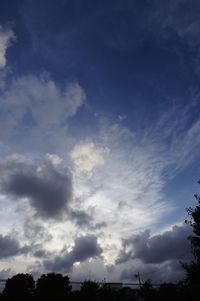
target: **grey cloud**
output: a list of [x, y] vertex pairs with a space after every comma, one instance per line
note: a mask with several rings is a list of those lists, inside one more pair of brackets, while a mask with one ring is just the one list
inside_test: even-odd
[[41, 224], [40, 224], [38, 220], [30, 219], [27, 218], [24, 223], [23, 229], [25, 238], [32, 241], [33, 242], [44, 241], [50, 241], [52, 238], [52, 236], [45, 227]]
[[81, 227], [84, 226], [89, 226], [92, 220], [92, 217], [84, 211], [80, 210], [78, 211], [72, 210], [70, 214], [72, 218], [73, 219], [75, 220], [77, 225]]
[[0, 234], [0, 257], [1, 259], [17, 255], [27, 253], [28, 249], [28, 247], [20, 247], [20, 245], [18, 241], [14, 238], [8, 235], [3, 236], [3, 235]]
[[27, 162], [15, 162], [13, 159], [12, 164], [9, 163], [1, 164], [0, 169], [0, 188], [2, 193], [12, 196], [14, 200], [22, 198], [28, 198], [30, 205], [35, 209], [37, 216], [48, 218], [59, 218], [66, 212], [68, 204], [72, 198], [72, 176], [66, 171], [57, 170], [54, 166], [44, 161], [41, 165], [28, 164]]
[[41, 262], [38, 260], [36, 260], [34, 264], [32, 264], [27, 267], [27, 271], [25, 271], [33, 275], [34, 279], [38, 279], [44, 272]]
[[75, 220], [76, 224], [80, 227], [85, 227], [93, 230], [97, 230], [107, 226], [107, 223], [105, 222], [94, 223], [94, 220], [91, 214], [90, 216], [89, 214], [82, 210], [72, 210], [70, 213], [71, 218], [74, 220]]
[[41, 249], [40, 249], [36, 251], [35, 251], [33, 255], [36, 257], [40, 258], [48, 256], [48, 254], [45, 250]]
[[0, 279], [7, 279], [11, 277], [14, 273], [14, 271], [13, 271], [9, 268], [10, 269], [6, 269], [0, 270]]
[[191, 231], [190, 227], [186, 226], [174, 226], [172, 230], [164, 232], [163, 234], [150, 237], [150, 232], [151, 231], [147, 230], [138, 235], [136, 235], [128, 239], [124, 240], [124, 246], [118, 259], [116, 263], [123, 263], [131, 259], [139, 259], [145, 263], [160, 263], [168, 260], [175, 259], [183, 260], [189, 258], [191, 253], [190, 244], [187, 238], [191, 235]]
[[[54, 152], [60, 148], [66, 151], [70, 149], [74, 142], [75, 137], [69, 133], [67, 124], [70, 118], [73, 118], [82, 106], [84, 106], [86, 97], [84, 92], [78, 83], [66, 83], [66, 85], [59, 85], [50, 79], [45, 73], [40, 76], [29, 75], [20, 77], [15, 77], [11, 80], [8, 75], [4, 78], [0, 75], [0, 87], [4, 87], [0, 96], [1, 109], [0, 128], [0, 136], [2, 141], [10, 141], [15, 150], [22, 152], [26, 149], [30, 152], [37, 147], [37, 152]], [[19, 140], [17, 144], [12, 142], [13, 137]]]
[[90, 235], [86, 236], [80, 237], [75, 240], [75, 245], [73, 251], [72, 249], [71, 255], [70, 255], [74, 262], [79, 261], [83, 261], [87, 259], [88, 258], [98, 256], [101, 254], [102, 250], [97, 241], [97, 238], [93, 235]]
[[69, 271], [67, 272], [71, 271], [75, 262], [82, 262], [90, 258], [100, 256], [102, 252], [102, 248], [100, 246], [97, 242], [97, 238], [93, 235], [89, 235], [87, 236], [83, 236], [76, 239], [74, 247], [71, 252], [67, 253], [67, 252], [59, 256], [57, 256], [52, 260], [48, 260], [44, 261], [44, 266], [47, 270], [64, 272]]
[[138, 272], [139, 271], [140, 272], [141, 280], [144, 281], [151, 279], [154, 283], [167, 282], [174, 282], [178, 281], [183, 280], [185, 276], [185, 272], [180, 263], [178, 260], [170, 260], [161, 264], [148, 264], [137, 266], [134, 265], [123, 270], [122, 271], [120, 277], [121, 280], [127, 280], [137, 282], [138, 280], [135, 276]]
[[106, 222], [99, 222], [101, 223], [96, 223], [93, 227], [93, 229], [99, 229], [104, 228], [108, 225], [107, 224]]

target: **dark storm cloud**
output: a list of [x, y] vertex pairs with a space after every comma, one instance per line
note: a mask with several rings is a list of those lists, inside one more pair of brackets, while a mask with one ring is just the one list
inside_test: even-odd
[[29, 247], [20, 247], [20, 245], [18, 241], [14, 238], [8, 235], [2, 236], [0, 233], [0, 259], [17, 255], [27, 253], [29, 249], [27, 248]]
[[67, 272], [71, 271], [74, 263], [77, 262], [82, 262], [90, 258], [96, 257], [101, 255], [102, 251], [102, 249], [99, 244], [98, 245], [97, 238], [93, 235], [90, 235], [86, 236], [80, 237], [75, 240], [75, 244], [71, 252], [67, 253], [67, 252], [59, 256], [57, 256], [52, 260], [48, 260], [44, 261], [44, 267], [48, 270], [54, 271]]
[[72, 198], [72, 179], [70, 173], [58, 170], [52, 165], [45, 161], [40, 165], [35, 165], [22, 162], [17, 162], [11, 160], [11, 162], [2, 163], [0, 167], [0, 186], [1, 192], [9, 196], [12, 196], [13, 201], [22, 198], [28, 198], [30, 205], [35, 209], [37, 216], [48, 218], [58, 218], [62, 216], [62, 214], [66, 212], [68, 204]]
[[[161, 263], [168, 260], [177, 259], [181, 260], [188, 259], [191, 253], [190, 244], [188, 238], [191, 234], [191, 229], [187, 226], [174, 226], [172, 230], [164, 232], [163, 234], [150, 237], [150, 232], [151, 231], [147, 230], [138, 235], [133, 236], [130, 239], [124, 240], [124, 247], [116, 263], [123, 263], [131, 259], [140, 259], [144, 263]], [[128, 252], [125, 251], [128, 249]]]

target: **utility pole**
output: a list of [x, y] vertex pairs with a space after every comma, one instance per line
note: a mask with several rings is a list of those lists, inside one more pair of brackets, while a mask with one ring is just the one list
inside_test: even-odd
[[136, 275], [135, 273], [135, 277], [138, 278], [139, 286], [140, 289], [141, 287], [141, 280], [139, 271]]

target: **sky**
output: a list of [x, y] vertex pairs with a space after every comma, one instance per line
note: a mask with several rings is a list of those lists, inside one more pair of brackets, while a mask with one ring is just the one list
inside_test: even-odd
[[36, 278], [43, 273], [54, 272], [66, 274], [75, 282], [85, 279], [127, 282], [136, 282], [135, 274], [139, 272], [143, 281], [150, 279], [157, 283], [161, 281], [177, 281], [183, 279], [185, 275], [180, 263], [192, 260], [188, 238], [191, 233], [190, 227], [183, 222], [187, 217], [186, 207], [195, 206], [194, 194], [200, 190], [197, 182], [200, 175], [199, 156], [200, 142], [200, 4], [198, 0], [170, 0], [166, 1], [152, 0], [58, 0], [1, 0], [0, 7], [0, 260], [0, 278], [7, 278], [16, 273], [32, 273]]

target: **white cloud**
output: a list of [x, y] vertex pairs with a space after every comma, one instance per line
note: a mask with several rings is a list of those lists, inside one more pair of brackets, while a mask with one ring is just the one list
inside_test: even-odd
[[68, 86], [68, 88], [66, 92], [66, 99], [68, 99], [68, 100], [66, 104], [67, 112], [68, 112], [68, 116], [72, 116], [76, 114], [77, 110], [83, 105], [86, 98], [86, 95], [82, 88], [81, 88], [77, 83], [72, 85], [72, 84]]
[[[120, 247], [120, 240], [132, 233], [136, 233], [145, 229], [145, 228], [158, 229], [158, 224], [164, 226], [162, 220], [168, 216], [175, 208], [174, 200], [168, 198], [164, 191], [169, 179], [176, 176], [180, 172], [189, 165], [198, 154], [200, 144], [199, 133], [199, 120], [188, 123], [188, 121], [191, 111], [195, 109], [195, 105], [190, 103], [188, 108], [185, 107], [181, 109], [178, 107], [162, 116], [158, 124], [154, 124], [143, 132], [133, 132], [124, 126], [119, 122], [113, 125], [104, 119], [101, 125], [99, 144], [102, 149], [109, 148], [109, 156], [106, 157], [106, 163], [98, 166], [98, 169], [94, 169], [91, 177], [85, 177], [84, 173], [79, 175], [76, 179], [75, 184], [75, 194], [81, 198], [80, 207], [86, 211], [92, 207], [96, 222], [99, 223], [106, 221], [107, 227], [101, 231], [100, 241], [103, 248], [103, 254], [105, 262], [114, 262]], [[77, 168], [81, 167], [84, 171], [90, 169], [84, 166], [88, 161], [81, 157], [82, 152], [77, 148], [75, 159], [77, 159]], [[86, 149], [87, 157], [92, 158], [92, 147]], [[179, 119], [179, 126], [176, 124]]]
[[93, 141], [87, 140], [86, 141], [76, 144], [70, 154], [75, 166], [75, 169], [77, 173], [82, 173], [91, 174], [92, 172], [95, 167], [103, 165], [105, 162], [104, 156], [110, 151], [108, 149], [96, 146]]
[[200, 97], [199, 93], [195, 93], [197, 94], [191, 95], [191, 99], [186, 106], [180, 106], [176, 105], [160, 116], [160, 120], [156, 124], [152, 124], [144, 133], [144, 137], [152, 141], [153, 145], [158, 147], [162, 151], [163, 163], [163, 172], [165, 176], [172, 177], [185, 168], [199, 155], [200, 139], [200, 123], [198, 118], [191, 120], [191, 117], [195, 112], [198, 108]]
[[55, 166], [59, 165], [62, 161], [62, 157], [61, 159], [58, 155], [54, 154], [51, 154], [47, 153], [46, 156], [45, 156], [48, 161], [49, 161]]
[[[153, 223], [157, 223], [163, 214], [170, 209], [170, 204], [165, 204], [165, 197], [162, 192], [165, 183], [162, 177], [162, 173], [165, 166], [161, 150], [152, 144], [150, 140], [138, 141], [138, 137], [129, 130], [119, 125], [105, 126], [102, 130], [101, 150], [109, 149], [109, 154], [106, 158], [105, 164], [102, 155], [102, 151], [97, 151], [95, 145], [90, 142], [79, 144], [75, 147], [71, 155], [79, 172], [75, 180], [75, 194], [81, 198], [80, 206], [82, 210], [86, 211], [92, 207], [96, 223], [101, 223], [106, 221], [107, 225], [105, 229], [101, 229], [100, 242], [103, 249], [103, 254], [105, 262], [114, 262], [120, 248], [120, 242], [123, 237], [152, 225]], [[92, 177], [85, 177], [85, 173], [90, 173], [92, 170]], [[98, 162], [98, 169], [94, 169]]]
[[6, 65], [6, 53], [7, 49], [11, 44], [11, 40], [12, 42], [15, 38], [15, 36], [12, 30], [10, 29], [4, 29], [1, 25], [0, 28], [0, 69], [3, 69]]
[[2, 94], [0, 98], [1, 110], [5, 114], [2, 114], [0, 122], [0, 134], [6, 136], [11, 134], [15, 131], [15, 135], [20, 132], [20, 137], [23, 137], [23, 134], [34, 140], [41, 139], [40, 144], [48, 143], [48, 141], [58, 139], [62, 134], [62, 140], [66, 133], [66, 123], [67, 119], [72, 118], [77, 112], [80, 107], [84, 104], [85, 98], [85, 93], [78, 83], [67, 84], [61, 89], [48, 75], [44, 74], [38, 77], [32, 75], [22, 76], [15, 79], [9, 84], [6, 90]]

